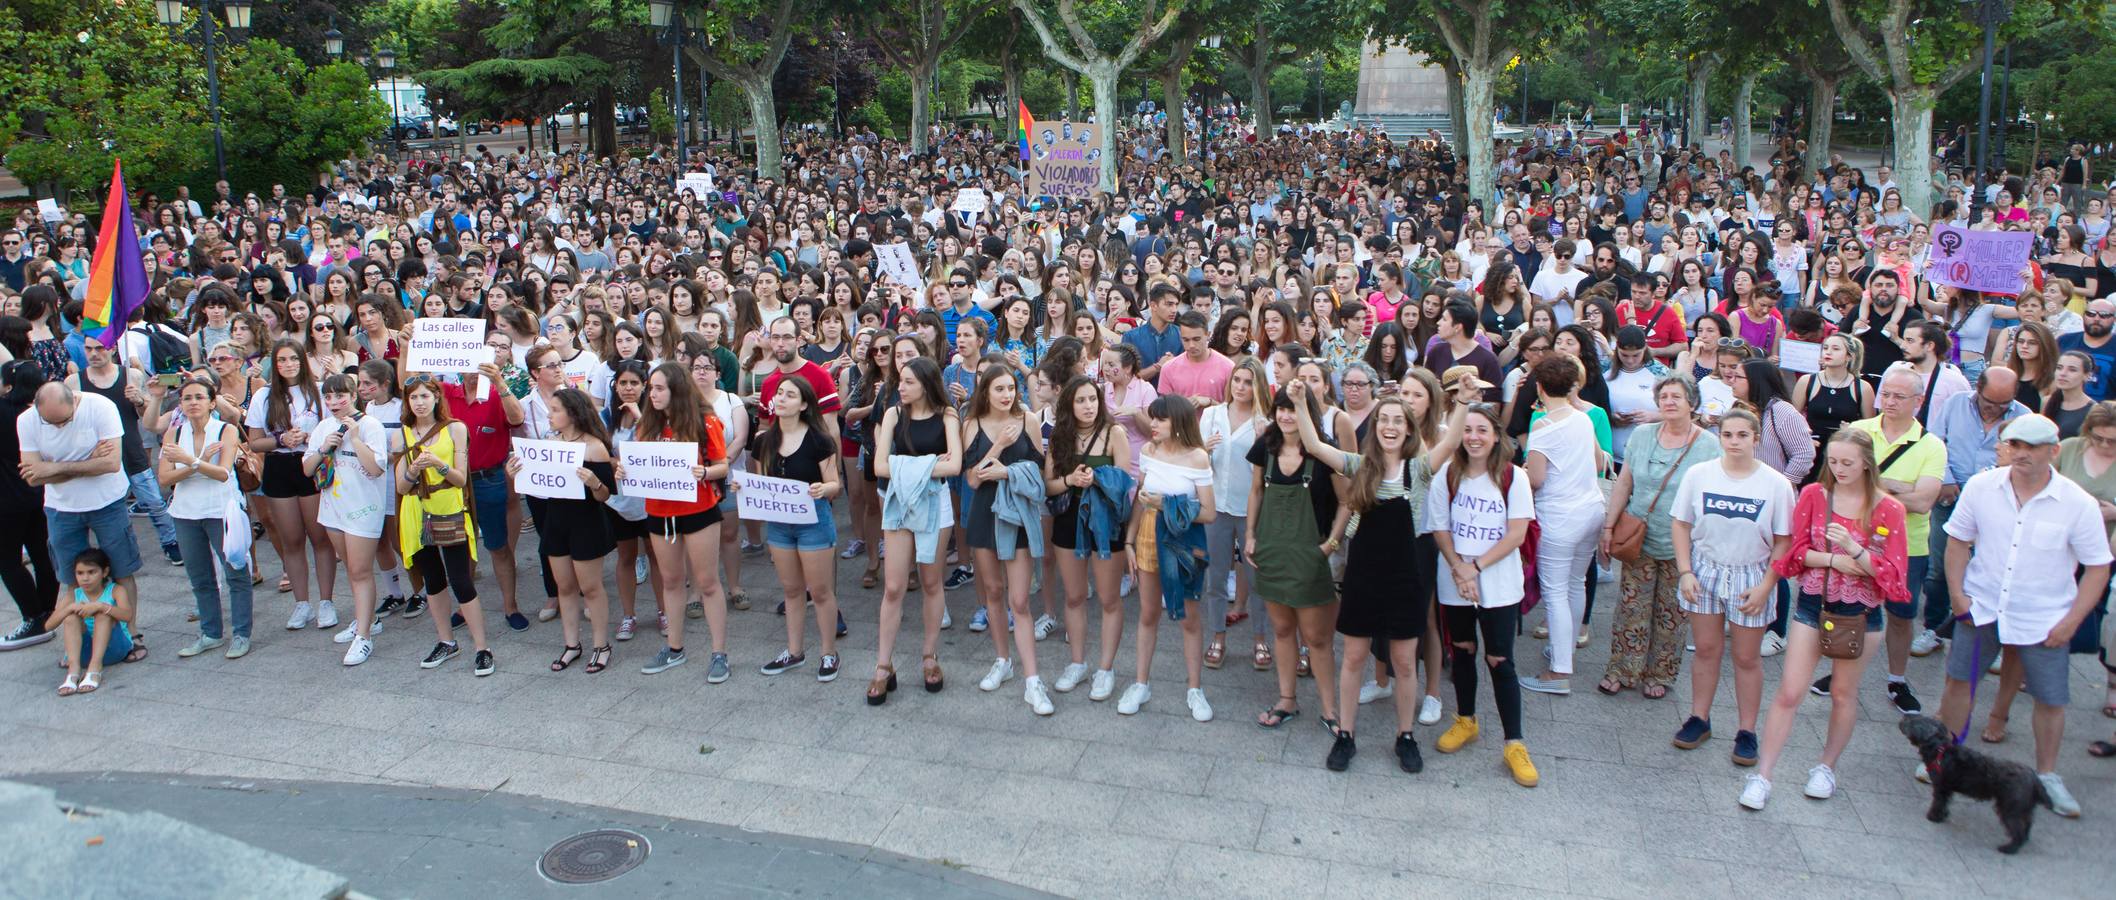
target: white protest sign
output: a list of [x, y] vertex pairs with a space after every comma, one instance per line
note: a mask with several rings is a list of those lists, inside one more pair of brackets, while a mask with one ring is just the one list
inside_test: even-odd
[[551, 499], [585, 499], [585, 488], [576, 471], [583, 466], [585, 451], [584, 443], [516, 438], [512, 442], [513, 453], [522, 461], [514, 480], [515, 490], [522, 495]]
[[42, 198], [37, 201], [37, 207], [42, 219], [47, 222], [60, 222], [64, 217], [64, 213], [55, 198]]
[[1711, 417], [1722, 416], [1734, 407], [1735, 398], [1731, 387], [1718, 379], [1714, 378], [1699, 383], [1700, 403], [1699, 413]]
[[406, 369], [412, 372], [447, 373], [464, 373], [477, 371], [481, 364], [494, 361], [493, 353], [485, 348], [486, 324], [481, 318], [420, 318], [414, 322], [414, 331], [406, 352]]
[[989, 201], [983, 190], [979, 188], [965, 188], [958, 191], [951, 207], [953, 211], [973, 213], [983, 213], [988, 209]]
[[1821, 344], [1788, 339], [1780, 341], [1779, 354], [1780, 366], [1787, 371], [1801, 373], [1813, 373], [1819, 371]]
[[736, 489], [740, 517], [745, 520], [762, 521], [802, 525], [813, 524], [818, 520], [814, 500], [809, 495], [809, 483], [792, 479], [778, 478], [734, 470], [730, 477]]
[[717, 194], [712, 175], [707, 173], [689, 173], [680, 178], [676, 189], [679, 197], [690, 192], [700, 202], [712, 200]]
[[678, 500], [696, 500], [698, 483], [691, 470], [698, 460], [698, 444], [691, 443], [625, 441], [618, 444], [619, 459], [624, 471], [619, 487], [623, 495], [645, 499]]
[[888, 276], [892, 282], [910, 285], [922, 292], [925, 286], [925, 281], [909, 245], [905, 243], [874, 244], [879, 273]]
[[1972, 231], [1945, 224], [1934, 227], [1932, 247], [1925, 273], [1926, 279], [1932, 283], [1983, 292], [2016, 295], [2022, 287], [2021, 271], [2027, 266], [2034, 236], [2027, 231]]

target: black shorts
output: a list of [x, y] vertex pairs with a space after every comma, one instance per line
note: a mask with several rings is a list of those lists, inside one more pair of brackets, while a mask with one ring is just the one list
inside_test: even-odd
[[[602, 558], [614, 550], [615, 542], [607, 517], [593, 514], [582, 515], [564, 510], [547, 509], [537, 523], [540, 540], [540, 554], [548, 558], [565, 558], [577, 561], [590, 561]], [[570, 506], [581, 501], [562, 501]]]
[[650, 524], [651, 519], [629, 520], [620, 515], [615, 510], [605, 507], [605, 516], [614, 541], [620, 542], [651, 536]]
[[722, 514], [717, 506], [700, 512], [672, 517], [650, 516], [647, 521], [650, 534], [666, 537], [670, 536], [694, 534], [722, 521]]
[[260, 488], [263, 495], [269, 498], [293, 498], [315, 496], [319, 494], [313, 477], [303, 471], [300, 454], [290, 453], [269, 453], [264, 456]]

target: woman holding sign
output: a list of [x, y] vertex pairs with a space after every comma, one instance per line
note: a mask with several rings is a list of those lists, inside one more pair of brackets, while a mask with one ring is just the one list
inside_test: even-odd
[[[722, 683], [729, 677], [726, 649], [726, 603], [717, 574], [721, 516], [717, 483], [728, 475], [728, 453], [718, 417], [705, 405], [688, 373], [678, 363], [666, 362], [656, 367], [649, 376], [647, 400], [637, 433], [642, 441], [693, 444], [703, 453], [689, 473], [696, 483], [694, 496], [684, 500], [648, 499], [646, 505], [651, 533], [650, 546], [660, 568], [657, 596], [666, 646], [641, 672], [655, 674], [685, 663], [682, 603], [686, 576], [698, 586], [704, 605], [712, 646], [707, 682]], [[620, 483], [627, 478], [621, 463], [614, 472]]]
[[469, 514], [468, 428], [450, 417], [440, 384], [433, 376], [421, 374], [407, 380], [402, 431], [406, 448], [397, 465], [397, 487], [399, 498], [400, 550], [419, 570], [433, 608], [431, 616], [439, 641], [420, 666], [429, 669], [439, 667], [460, 652], [451, 628], [452, 612], [461, 611], [475, 648], [474, 674], [487, 677], [497, 668], [486, 642], [483, 612], [476, 602], [473, 564], [476, 557], [476, 524]]
[[[544, 510], [539, 526], [541, 552], [556, 583], [560, 616], [565, 642], [560, 657], [551, 663], [551, 671], [563, 671], [581, 657], [580, 622], [584, 609], [595, 641], [585, 670], [592, 675], [606, 669], [610, 660], [607, 596], [604, 589], [602, 559], [616, 547], [611, 527], [602, 510], [616, 480], [609, 445], [592, 400], [579, 388], [563, 388], [553, 394], [548, 407], [549, 432], [555, 440], [583, 445], [582, 461], [573, 474], [583, 489], [583, 499], [553, 498], [541, 500]], [[525, 465], [519, 451], [506, 462], [510, 478], [517, 475]], [[534, 355], [548, 359], [556, 353], [545, 348]]]
[[819, 413], [814, 389], [805, 378], [781, 378], [771, 399], [774, 423], [763, 432], [757, 449], [762, 475], [807, 483], [807, 495], [813, 499], [816, 518], [812, 524], [765, 523], [765, 536], [782, 589], [788, 647], [760, 670], [765, 676], [775, 676], [802, 665], [807, 599], [813, 599], [823, 653], [816, 676], [819, 682], [834, 681], [839, 670], [836, 636], [835, 564], [832, 555], [837, 540], [831, 500], [842, 493], [837, 454]]
[[363, 414], [355, 404], [356, 378], [334, 373], [323, 380], [321, 391], [330, 418], [318, 426], [313, 442], [302, 458], [304, 471], [310, 475], [322, 493], [318, 519], [329, 536], [336, 556], [345, 561], [354, 601], [354, 620], [334, 637], [337, 643], [351, 644], [342, 662], [349, 667], [364, 663], [373, 651], [372, 634], [376, 629], [376, 547], [383, 534], [391, 497], [387, 476], [388, 450], [387, 431], [379, 418]]

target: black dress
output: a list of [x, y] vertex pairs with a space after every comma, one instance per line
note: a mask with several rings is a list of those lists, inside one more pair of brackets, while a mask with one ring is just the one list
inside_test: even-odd
[[[1412, 504], [1425, 498], [1404, 496], [1381, 501], [1359, 515], [1359, 524], [1348, 546], [1336, 631], [1347, 636], [1391, 640], [1409, 640], [1423, 637], [1434, 584], [1434, 553], [1429, 545], [1419, 553]], [[1410, 482], [1408, 461], [1398, 475], [1406, 485]]]
[[[616, 537], [603, 504], [589, 496], [581, 499], [547, 499], [542, 501], [544, 512], [538, 525], [541, 555], [553, 558], [569, 558], [576, 561], [598, 560], [616, 548]], [[611, 462], [583, 462], [584, 467], [605, 485], [615, 485], [614, 467]]]
[[[975, 549], [996, 549], [996, 518], [994, 507], [1004, 480], [984, 482], [974, 488], [963, 524], [968, 544]], [[1026, 461], [1041, 463], [1042, 457], [1028, 429], [1024, 428], [1012, 443], [998, 450], [998, 459], [1004, 466]], [[964, 473], [979, 465], [992, 451], [994, 441], [981, 426], [965, 453]]]

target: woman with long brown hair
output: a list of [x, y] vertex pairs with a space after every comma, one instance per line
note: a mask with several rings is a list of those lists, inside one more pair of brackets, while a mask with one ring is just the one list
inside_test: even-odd
[[[301, 343], [283, 339], [272, 346], [264, 389], [252, 398], [245, 420], [250, 450], [264, 455], [261, 488], [272, 522], [273, 542], [285, 569], [281, 589], [293, 591], [296, 601], [287, 629], [296, 630], [314, 622], [318, 628], [336, 628], [337, 615], [331, 600], [336, 558], [327, 532], [319, 520], [320, 495], [314, 480], [303, 472], [300, 459], [308, 449], [309, 436], [325, 415], [322, 398]], [[310, 599], [311, 573], [305, 551], [313, 548], [317, 605], [312, 609]]]
[[[712, 645], [707, 682], [720, 683], [730, 678], [726, 629], [727, 608], [718, 571], [721, 518], [718, 483], [729, 475], [728, 450], [719, 418], [703, 401], [690, 374], [674, 360], [662, 363], [651, 371], [637, 435], [639, 440], [695, 445], [700, 453], [690, 472], [697, 483], [694, 497], [682, 500], [647, 499], [646, 507], [651, 531], [650, 546], [659, 566], [661, 580], [656, 594], [665, 646], [641, 671], [645, 674], [656, 674], [686, 662], [683, 634], [685, 578], [700, 591]], [[626, 477], [621, 461], [613, 472], [621, 483]]]
[[432, 607], [431, 616], [439, 641], [420, 666], [427, 669], [439, 667], [460, 652], [452, 630], [453, 615], [462, 615], [475, 650], [473, 670], [478, 677], [490, 675], [497, 667], [487, 644], [484, 614], [478, 603], [474, 575], [478, 538], [470, 501], [467, 427], [450, 416], [441, 385], [432, 375], [415, 375], [406, 382], [402, 431], [405, 449], [396, 463], [400, 552], [419, 570]]
[[1114, 664], [1124, 625], [1123, 599], [1120, 585], [1128, 564], [1122, 550], [1124, 523], [1113, 520], [1103, 533], [1093, 532], [1094, 516], [1087, 519], [1089, 545], [1080, 545], [1081, 507], [1097, 483], [1097, 472], [1108, 468], [1128, 472], [1131, 467], [1131, 448], [1108, 415], [1101, 386], [1091, 378], [1076, 375], [1061, 388], [1053, 407], [1053, 423], [1046, 462], [1046, 489], [1054, 496], [1067, 495], [1063, 511], [1055, 514], [1052, 531], [1053, 545], [1066, 553], [1055, 553], [1065, 595], [1064, 613], [1071, 660], [1053, 685], [1059, 692], [1069, 692], [1091, 675], [1086, 659], [1088, 637], [1086, 601], [1091, 583], [1101, 609], [1099, 662], [1092, 669], [1090, 700], [1106, 700], [1114, 690]]

